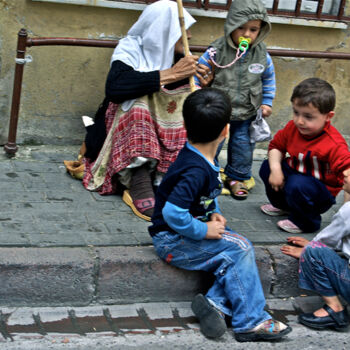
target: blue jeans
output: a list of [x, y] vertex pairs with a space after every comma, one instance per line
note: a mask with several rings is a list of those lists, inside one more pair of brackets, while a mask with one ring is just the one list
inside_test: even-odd
[[192, 270], [200, 270], [210, 272], [215, 275], [215, 282], [205, 296], [221, 311], [232, 318], [232, 326], [235, 332], [244, 332], [272, 317], [264, 310], [265, 300], [255, 259], [254, 249], [251, 243], [244, 237], [228, 229], [221, 240], [194, 240], [180, 235], [162, 231], [153, 237], [153, 243], [158, 255], [166, 262], [181, 269]]
[[299, 267], [299, 287], [303, 289], [314, 291], [323, 296], [330, 297], [340, 295], [350, 304], [350, 272], [349, 261], [340, 257], [337, 253], [320, 242], [315, 241], [311, 241], [309, 245], [304, 249], [300, 258]]
[[252, 119], [241, 121], [230, 121], [230, 135], [228, 143], [227, 156], [227, 164], [225, 168], [225, 174], [229, 177], [233, 179], [242, 181], [250, 179], [252, 175], [252, 171], [253, 153], [255, 147], [255, 143], [250, 143], [250, 135], [249, 128], [252, 121], [255, 117]]
[[282, 163], [282, 169], [285, 179], [284, 189], [277, 191], [273, 190], [269, 183], [270, 169], [268, 160], [265, 160], [261, 166], [259, 174], [265, 185], [266, 194], [271, 204], [276, 207], [290, 212], [289, 219], [291, 221], [305, 232], [313, 232], [319, 229], [321, 224], [321, 214], [326, 212], [335, 202], [335, 198], [331, 194], [325, 185], [320, 181], [312, 176], [299, 173], [293, 169], [284, 161]]

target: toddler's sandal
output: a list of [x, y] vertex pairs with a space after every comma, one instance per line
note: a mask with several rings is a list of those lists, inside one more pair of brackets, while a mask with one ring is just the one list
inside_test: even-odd
[[249, 193], [247, 186], [242, 182], [237, 180], [233, 180], [229, 178], [227, 178], [226, 181], [226, 185], [230, 191], [232, 196], [236, 199], [238, 200], [242, 200], [246, 199]]

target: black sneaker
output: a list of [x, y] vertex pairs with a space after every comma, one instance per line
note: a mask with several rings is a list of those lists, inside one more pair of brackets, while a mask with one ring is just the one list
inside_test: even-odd
[[208, 338], [217, 338], [222, 336], [227, 330], [227, 326], [225, 321], [224, 316], [221, 312], [211, 305], [207, 298], [201, 294], [195, 295], [195, 297], [191, 305], [192, 310], [198, 319], [199, 319], [201, 332]]

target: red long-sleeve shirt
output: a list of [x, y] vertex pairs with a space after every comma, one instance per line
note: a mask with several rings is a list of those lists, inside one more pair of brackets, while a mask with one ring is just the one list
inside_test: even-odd
[[276, 149], [283, 153], [288, 165], [292, 168], [301, 173], [313, 176], [325, 184], [334, 197], [339, 193], [343, 185], [343, 171], [350, 168], [350, 154], [348, 146], [342, 135], [329, 123], [326, 124], [322, 132], [318, 135], [310, 139], [306, 138], [300, 134], [293, 121], [289, 121], [285, 127], [278, 131], [269, 145], [269, 150]]

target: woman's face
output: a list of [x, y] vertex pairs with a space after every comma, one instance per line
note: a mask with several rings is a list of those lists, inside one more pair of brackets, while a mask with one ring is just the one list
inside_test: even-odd
[[[175, 47], [175, 53], [178, 54], [184, 54], [184, 49], [182, 39], [182, 37], [176, 42]], [[188, 30], [190, 29], [186, 30], [187, 35], [187, 39], [190, 40], [192, 36], [190, 30]]]

